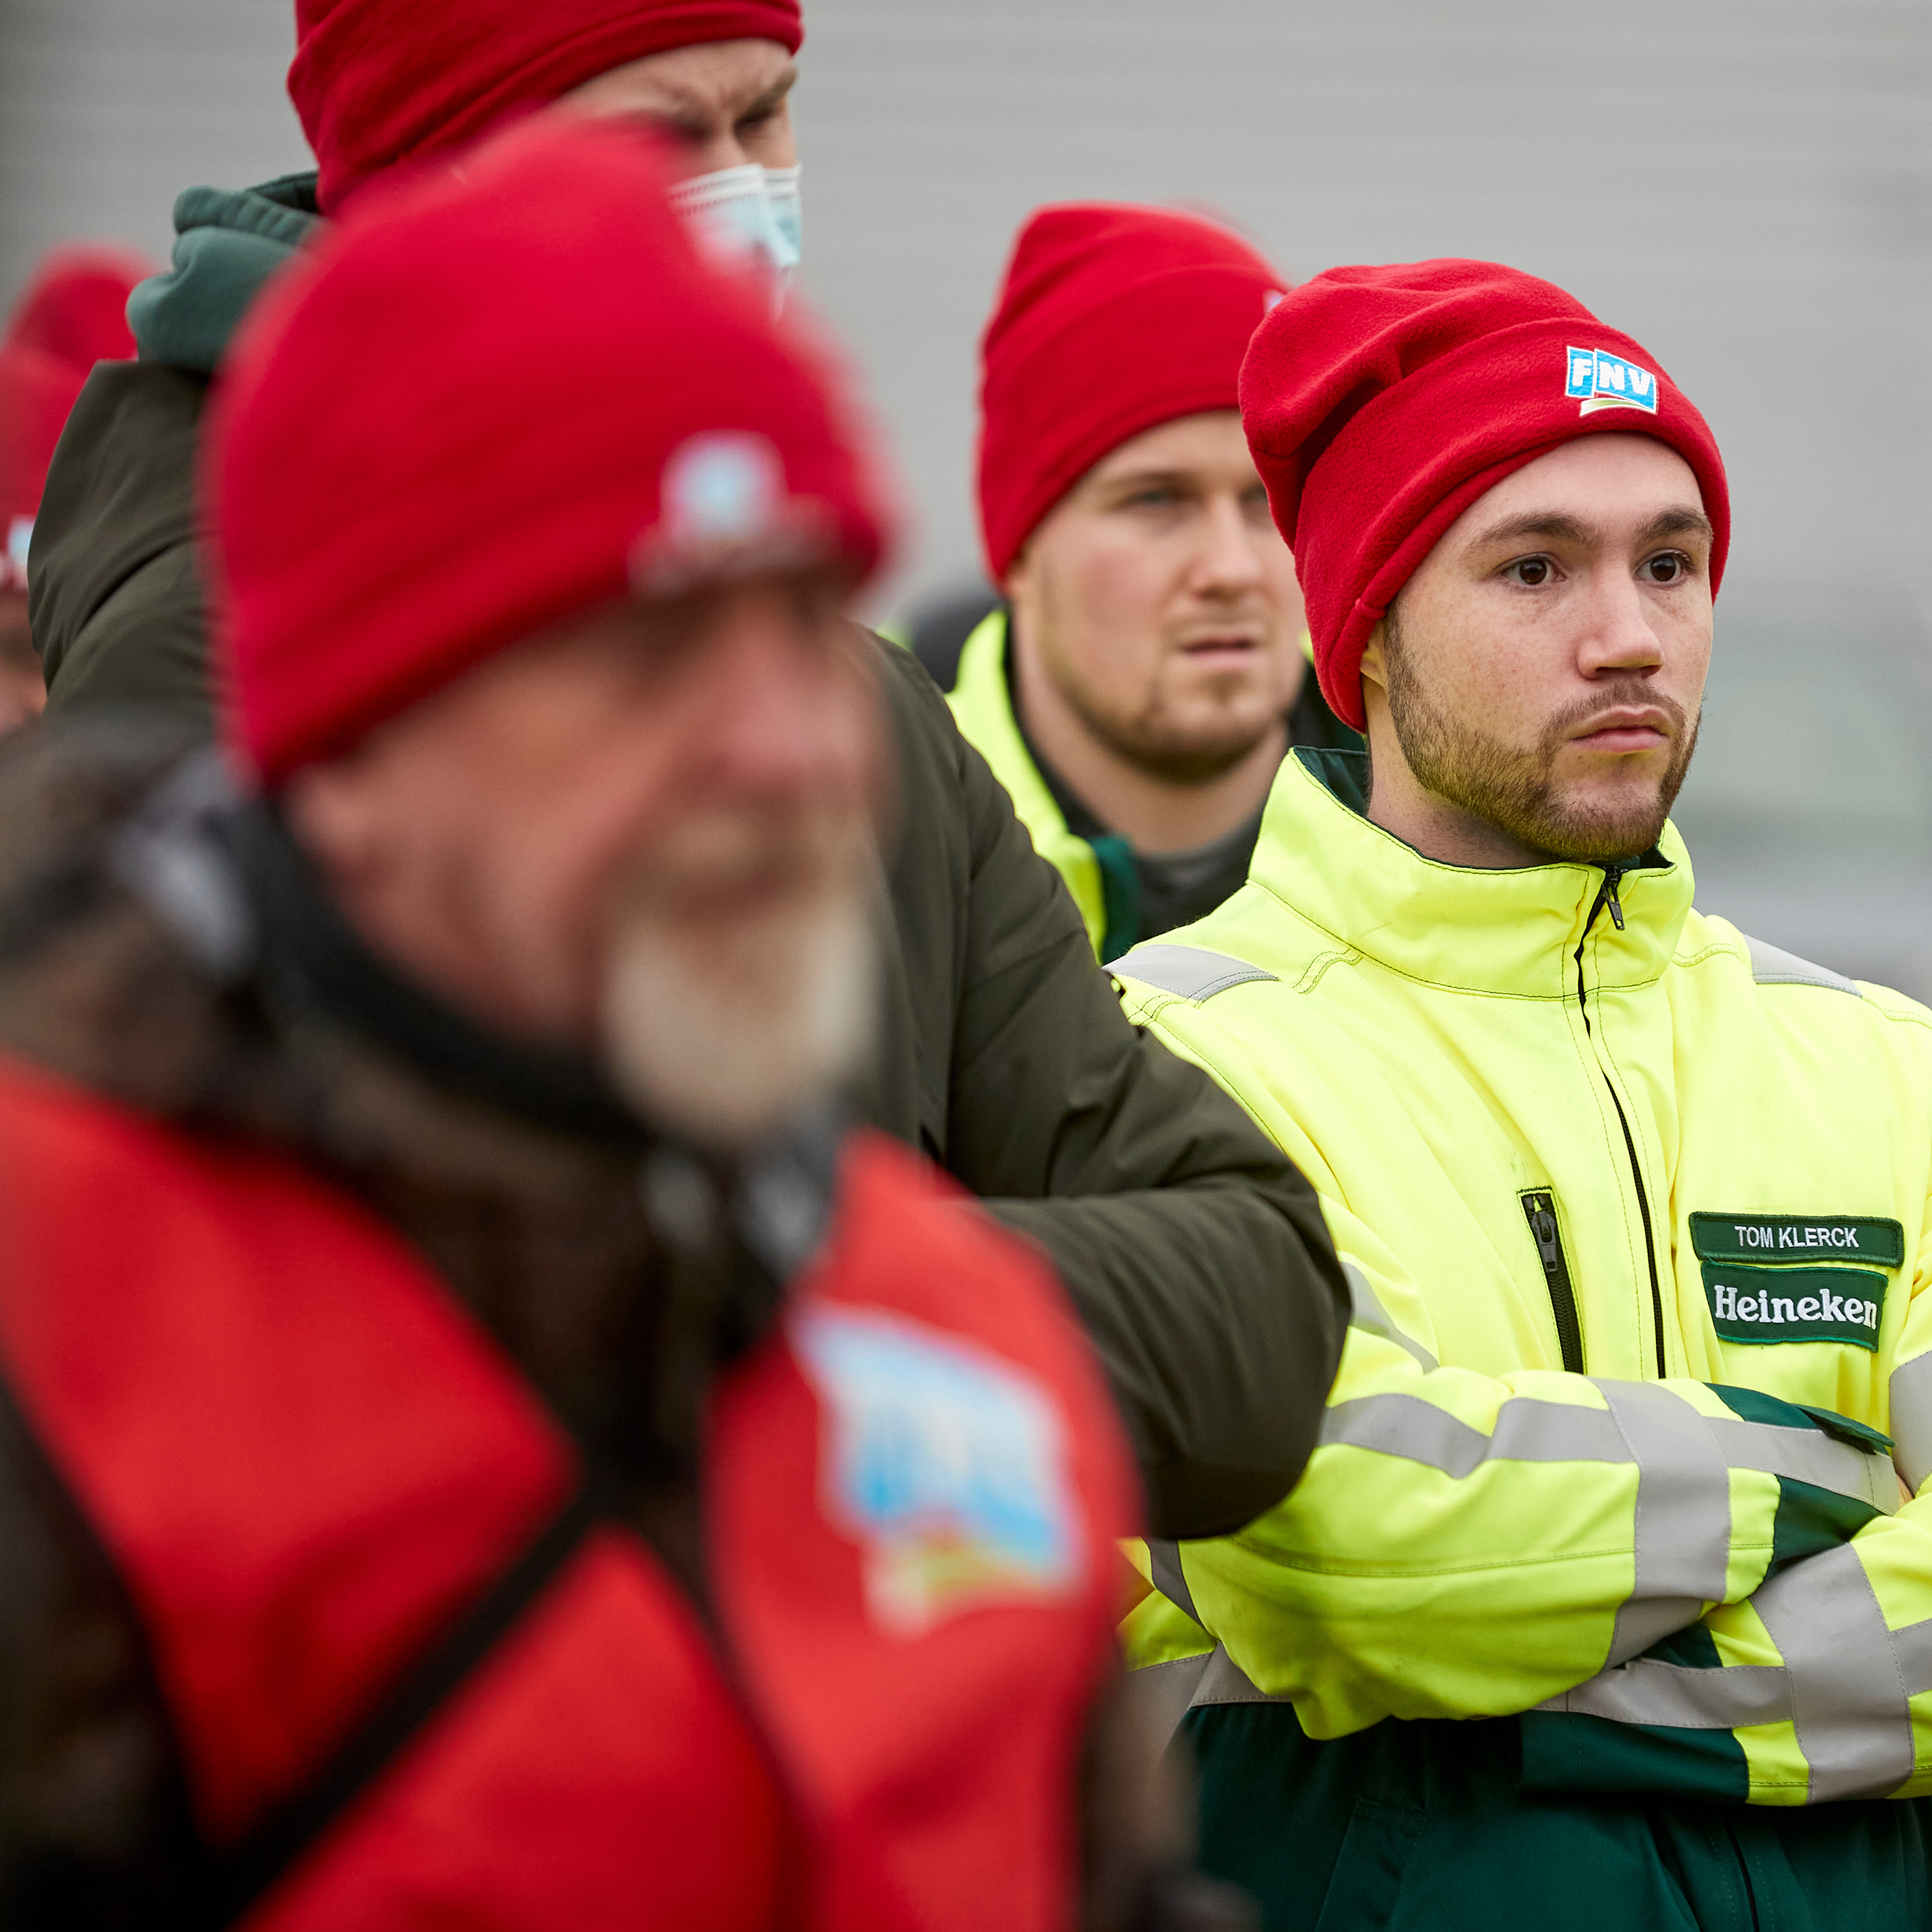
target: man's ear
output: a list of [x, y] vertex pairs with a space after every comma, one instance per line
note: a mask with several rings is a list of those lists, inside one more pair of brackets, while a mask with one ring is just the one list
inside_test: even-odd
[[1384, 622], [1378, 622], [1372, 630], [1365, 646], [1360, 663], [1360, 674], [1364, 683], [1372, 683], [1385, 695], [1388, 682], [1384, 650]]
[[1031, 577], [1031, 537], [1022, 544], [1000, 578], [998, 587], [1004, 598], [1010, 606], [1024, 596]]

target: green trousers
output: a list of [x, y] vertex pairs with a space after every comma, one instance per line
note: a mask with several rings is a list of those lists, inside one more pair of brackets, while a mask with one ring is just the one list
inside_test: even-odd
[[1384, 1722], [1349, 1738], [1321, 1744], [1306, 1738], [1288, 1705], [1215, 1706], [1190, 1712], [1182, 1728], [1198, 1768], [1204, 1868], [1250, 1890], [1270, 1932], [1918, 1932], [1932, 1925], [1932, 1801], [1841, 1802], [1790, 1809], [1657, 1797], [1523, 1791], [1518, 1721]]

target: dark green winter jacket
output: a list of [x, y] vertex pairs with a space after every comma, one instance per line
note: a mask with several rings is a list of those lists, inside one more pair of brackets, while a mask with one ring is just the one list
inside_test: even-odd
[[[1346, 1292], [1317, 1202], [1302, 1178], [1211, 1080], [1127, 1024], [1057, 874], [1040, 858], [985, 762], [961, 737], [939, 690], [909, 654], [880, 645], [878, 664], [900, 781], [879, 1054], [858, 1109], [863, 1118], [923, 1150], [1052, 1256], [1103, 1358], [1142, 1456], [1156, 1533], [1192, 1537], [1232, 1530], [1285, 1495], [1308, 1456], [1339, 1354]], [[129, 310], [142, 359], [98, 369], [74, 411], [46, 485], [30, 565], [32, 621], [56, 720], [104, 704], [134, 699], [209, 718], [204, 600], [194, 555], [194, 469], [200, 416], [214, 365], [249, 302], [315, 224], [311, 178], [233, 194], [194, 189], [178, 202], [174, 269], [140, 288]]]

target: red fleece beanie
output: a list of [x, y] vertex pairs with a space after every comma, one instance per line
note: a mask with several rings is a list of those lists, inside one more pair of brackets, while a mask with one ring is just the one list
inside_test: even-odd
[[320, 166], [320, 206], [331, 212], [366, 178], [403, 160], [466, 142], [512, 108], [550, 102], [602, 74], [636, 59], [683, 46], [741, 38], [775, 40], [796, 53], [803, 37], [798, 0], [296, 0], [298, 49], [287, 88]]
[[1730, 530], [1725, 471], [1711, 429], [1649, 353], [1552, 284], [1495, 263], [1448, 260], [1407, 265], [1336, 268], [1295, 290], [1276, 307], [1255, 338], [1240, 374], [1244, 424], [1278, 526], [1296, 556], [1322, 693], [1338, 716], [1358, 730], [1366, 728], [1359, 668], [1368, 638], [1408, 578], [1462, 512], [1506, 476], [1567, 441], [1593, 433], [1648, 434], [1674, 448], [1692, 467], [1715, 533], [1709, 566], [1714, 592], [1721, 580]]
[[1161, 423], [1198, 412], [1236, 408], [1241, 358], [1256, 327], [1288, 284], [1246, 241], [1214, 222], [1175, 211], [1091, 202], [1040, 208], [1019, 234], [997, 305], [982, 336], [979, 485], [982, 536], [989, 568], [997, 584], [1042, 518], [1097, 462], [1123, 442]]
[[127, 250], [106, 246], [74, 245], [55, 250], [45, 257], [12, 313], [0, 344], [0, 584], [11, 580], [7, 554], [15, 523], [31, 520], [37, 512], [47, 469], [69, 412], [96, 361], [131, 358], [136, 349], [124, 319], [125, 304], [134, 284], [153, 272], [148, 263]]
[[763, 284], [712, 271], [667, 204], [662, 164], [632, 134], [584, 122], [532, 123], [466, 165], [375, 188], [264, 294], [238, 335], [204, 443], [202, 499], [215, 535], [209, 564], [226, 668], [226, 731], [266, 786], [305, 760], [336, 751], [485, 658], [574, 613], [637, 592], [665, 592], [712, 575], [825, 556], [862, 580], [880, 559], [885, 520], [837, 380], [794, 316], [775, 323]]

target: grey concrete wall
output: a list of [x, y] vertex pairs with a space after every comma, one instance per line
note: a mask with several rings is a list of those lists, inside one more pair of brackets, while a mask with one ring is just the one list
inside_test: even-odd
[[178, 188], [199, 182], [240, 184], [308, 165], [308, 150], [281, 85], [293, 48], [292, 5], [286, 0], [0, 0], [0, 305], [10, 301], [40, 253], [52, 242], [75, 237], [128, 242], [164, 262], [171, 236], [170, 209]]
[[[974, 343], [1014, 228], [1040, 201], [1089, 196], [1204, 203], [1235, 220], [1298, 277], [1336, 262], [1461, 253], [1504, 260], [1559, 281], [1652, 348], [1713, 421], [1730, 465], [1738, 523], [1704, 743], [1681, 816], [1696, 838], [1705, 892], [1782, 944], [1932, 989], [1932, 762], [1925, 758], [1927, 542], [1932, 483], [1932, 7], [1916, 0], [812, 0], [799, 112], [807, 166], [808, 296], [835, 324], [881, 412], [917, 513], [900, 600], [971, 572], [977, 554], [970, 492]], [[256, 180], [300, 164], [301, 139], [280, 90], [290, 42], [287, 0], [0, 0], [0, 301], [11, 295], [39, 246], [62, 235], [97, 232], [164, 250], [172, 191], [188, 182]]]

